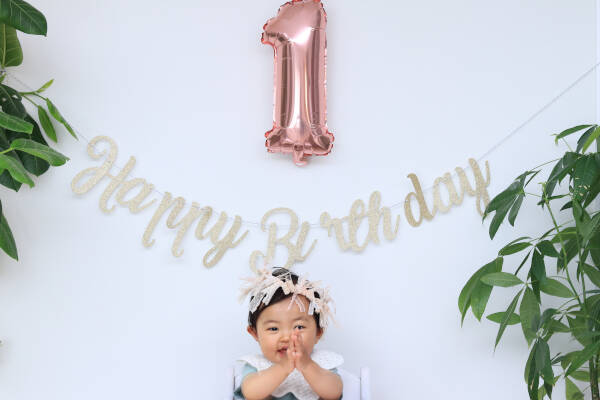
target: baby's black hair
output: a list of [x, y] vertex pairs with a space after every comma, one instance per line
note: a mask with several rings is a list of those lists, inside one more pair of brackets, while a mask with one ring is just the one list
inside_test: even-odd
[[[268, 305], [261, 302], [255, 312], [249, 312], [248, 319], [248, 325], [256, 331], [256, 324], [259, 316], [265, 308], [280, 301], [290, 298], [293, 294], [285, 294], [282, 288], [278, 288], [274, 293]], [[293, 284], [297, 284], [299, 279], [298, 275], [285, 268], [277, 267], [272, 271], [272, 276], [277, 277], [285, 281], [292, 280]], [[320, 321], [320, 314], [314, 311], [313, 316], [315, 320], [318, 333], [323, 329], [319, 326]], [[319, 294], [315, 292], [315, 297], [319, 299]]]

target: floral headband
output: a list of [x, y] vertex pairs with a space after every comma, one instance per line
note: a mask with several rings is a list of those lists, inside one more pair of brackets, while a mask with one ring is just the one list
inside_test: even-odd
[[296, 304], [302, 313], [306, 311], [304, 305], [298, 298], [299, 295], [306, 297], [309, 302], [308, 314], [311, 315], [316, 312], [319, 316], [319, 324], [322, 329], [326, 329], [330, 319], [333, 320], [333, 312], [329, 306], [334, 302], [329, 295], [329, 289], [320, 287], [320, 282], [310, 282], [305, 275], [298, 278], [297, 284], [293, 284], [291, 272], [282, 268], [281, 270], [286, 271], [277, 276], [273, 275], [274, 270], [270, 268], [265, 268], [256, 270], [257, 276], [244, 278], [242, 279], [248, 283], [241, 290], [239, 301], [242, 302], [248, 295], [250, 296], [249, 311], [253, 314], [262, 303], [268, 306], [277, 289], [281, 288], [285, 295], [293, 294], [288, 309]]

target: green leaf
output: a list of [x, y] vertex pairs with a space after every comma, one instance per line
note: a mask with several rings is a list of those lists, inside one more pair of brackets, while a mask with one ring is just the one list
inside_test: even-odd
[[[557, 260], [557, 270], [559, 271], [565, 269], [570, 261], [576, 256], [579, 250], [578, 237], [576, 233], [575, 235], [570, 235], [568, 240], [564, 243], [563, 248], [559, 253], [559, 256]], [[562, 235], [564, 240], [565, 236]], [[566, 258], [565, 258], [564, 254], [566, 254]]]
[[557, 233], [551, 241], [553, 243], [560, 243], [561, 236], [563, 240], [567, 240], [573, 238], [577, 236], [578, 232], [576, 228], [571, 226], [559, 231], [560, 235]]
[[536, 338], [537, 327], [534, 327], [534, 322], [540, 320], [540, 309], [536, 297], [531, 289], [527, 288], [524, 293], [519, 312], [522, 330], [528, 345]]
[[540, 386], [538, 391], [537, 398], [539, 400], [543, 400], [545, 395], [547, 395], [544, 385], [543, 385], [541, 386]]
[[572, 361], [574, 359], [579, 355], [581, 351], [574, 351], [564, 355], [559, 358], [561, 365], [562, 369], [566, 369], [567, 367]]
[[0, 184], [13, 190], [16, 192], [20, 191], [19, 190], [22, 185], [22, 183], [18, 182], [11, 177], [10, 173], [6, 170], [5, 170], [0, 173]]
[[[475, 287], [471, 295], [471, 308], [474, 316], [480, 321], [482, 317], [484, 312], [492, 290], [492, 286], [486, 284], [480, 281]], [[488, 273], [500, 271], [502, 265], [502, 261], [497, 262], [489, 266], [484, 273], [485, 276]]]
[[[505, 315], [505, 312], [498, 312], [488, 315], [486, 318], [492, 322], [501, 323], [501, 322]], [[507, 324], [508, 325], [514, 325], [520, 323], [520, 318], [518, 314], [514, 313], [512, 313], [508, 319]]]
[[483, 217], [484, 221], [488, 214], [513, 203], [516, 196], [521, 192], [522, 188], [522, 184], [516, 179], [509, 187], [500, 193], [491, 200], [488, 204], [485, 210]]
[[600, 349], [600, 341], [589, 344], [585, 347], [573, 360], [569, 366], [565, 373], [565, 377], [569, 376], [573, 372], [580, 368], [583, 364], [589, 361], [593, 356], [597, 354]]
[[[480, 281], [481, 277], [486, 274], [492, 272], [497, 272], [501, 270], [503, 261], [503, 258], [500, 257], [485, 265], [475, 272], [462, 289], [458, 301], [458, 305], [461, 316], [461, 325], [464, 320], [466, 313], [470, 307], [473, 307], [471, 303], [475, 304], [474, 308], [478, 310], [481, 308], [481, 304], [484, 299], [485, 298], [481, 296], [486, 293], [476, 293], [474, 300], [473, 298], [473, 294], [478, 287], [484, 284]], [[491, 287], [485, 285], [489, 287], [491, 293]]]
[[499, 227], [510, 210], [509, 222], [514, 225], [514, 221], [521, 205], [523, 192], [527, 176], [531, 175], [535, 176], [539, 171], [526, 171], [514, 180], [509, 187], [492, 199], [484, 211], [483, 220], [494, 210], [495, 214], [489, 229], [490, 239], [494, 237]]
[[539, 381], [540, 376], [535, 367], [536, 363], [536, 359], [538, 342], [536, 341], [532, 347], [525, 368], [525, 378], [529, 395], [531, 400], [537, 400]]
[[535, 177], [536, 176], [541, 172], [541, 170], [538, 170], [534, 171], [529, 171], [525, 173], [527, 174], [531, 173], [531, 175], [527, 181], [526, 182], [524, 186], [527, 186]]
[[22, 119], [26, 117], [27, 113], [22, 103], [22, 97], [19, 92], [12, 88], [6, 85], [0, 84], [0, 105], [3, 111], [13, 116], [18, 117]]
[[11, 231], [7, 221], [4, 216], [5, 215], [0, 215], [0, 248], [8, 255], [14, 259], [18, 260], [17, 250], [13, 235]]
[[0, 66], [4, 67], [17, 66], [21, 64], [23, 60], [23, 55], [16, 31], [13, 27], [0, 23]]
[[554, 190], [556, 185], [561, 182], [564, 178], [571, 170], [580, 156], [580, 154], [573, 152], [567, 152], [555, 165], [544, 187], [544, 197], [550, 197]]
[[556, 258], [559, 255], [552, 243], [548, 240], [544, 240], [540, 242], [536, 246], [543, 255]]
[[[14, 155], [18, 157], [27, 171], [35, 176], [39, 176], [46, 172], [51, 167], [49, 163], [42, 159], [26, 153], [13, 151], [7, 154]], [[44, 139], [41, 133], [37, 122], [28, 115], [25, 120], [33, 125], [33, 130], [31, 134], [27, 134], [18, 132], [7, 131], [6, 134], [7, 139], [12, 142], [17, 139], [31, 139], [40, 144], [47, 145], [47, 143]], [[10, 146], [2, 149], [3, 150], [10, 148]]]
[[585, 142], [582, 149], [582, 152], [585, 152], [591, 145], [594, 141], [600, 137], [600, 127], [597, 127], [594, 131], [594, 132], [590, 134], [590, 135]]
[[553, 296], [565, 298], [571, 298], [575, 296], [570, 289], [559, 281], [547, 277], [544, 281], [540, 282], [540, 290], [545, 293]]
[[497, 210], [490, 224], [489, 231], [490, 238], [493, 239], [504, 219], [506, 215], [509, 211], [512, 206], [512, 203], [507, 203], [501, 208]]
[[580, 390], [570, 379], [566, 378], [565, 377], [566, 391], [566, 400], [581, 400], [585, 399], [583, 394]]
[[512, 206], [508, 215], [508, 220], [511, 226], [514, 226], [514, 223], [524, 198], [524, 193], [520, 193], [516, 198]]
[[518, 302], [520, 296], [523, 291], [522, 288], [516, 295], [513, 299], [509, 305], [502, 320], [501, 321], [499, 329], [496, 337], [495, 344], [494, 348], [496, 348], [505, 330], [511, 315], [514, 311]]
[[596, 233], [600, 231], [600, 213], [595, 215], [592, 219], [583, 223], [580, 229], [583, 236], [583, 245], [587, 244], [587, 243]]
[[587, 319], [581, 316], [577, 316], [576, 318], [567, 317], [568, 323], [569, 321], [570, 330], [573, 336], [578, 341], [584, 346], [587, 346], [592, 343], [591, 337], [589, 334]]
[[38, 143], [32, 140], [24, 139], [17, 139], [11, 143], [11, 149], [18, 150], [30, 154], [43, 159], [49, 163], [53, 166], [59, 166], [65, 164], [68, 159], [67, 157], [57, 151], [54, 150], [47, 146]]
[[511, 273], [501, 272], [495, 272], [484, 275], [481, 279], [482, 282], [488, 285], [493, 286], [510, 287], [525, 283], [520, 279]]
[[544, 259], [543, 255], [537, 250], [534, 250], [531, 265], [528, 276], [531, 278], [531, 283], [533, 291], [539, 303], [541, 301], [540, 288], [541, 284], [546, 278], [546, 273]]
[[46, 134], [52, 141], [57, 142], [57, 137], [56, 132], [52, 123], [45, 109], [41, 106], [37, 106], [38, 112], [38, 118]]
[[21, 163], [15, 159], [4, 154], [0, 154], [0, 169], [4, 169], [8, 170], [12, 178], [19, 182], [24, 183], [32, 187], [34, 186], [34, 182], [30, 179], [25, 169]]
[[560, 210], [561, 211], [568, 210], [566, 209], [572, 208], [573, 204], [572, 201], [569, 201], [563, 205]]
[[[583, 206], [586, 208], [588, 207], [590, 203], [596, 199], [600, 193], [600, 179], [598, 179], [592, 186], [586, 194], [585, 197]], [[597, 161], [600, 160], [600, 153], [597, 153], [596, 156]], [[598, 161], [597, 163], [600, 168], [600, 164]]]
[[586, 130], [582, 136], [578, 139], [576, 151], [580, 153], [584, 145], [591, 134], [597, 129], [597, 125], [593, 125], [588, 129]]
[[589, 314], [588, 323], [587, 325], [589, 330], [593, 331], [593, 334], [600, 335], [600, 332], [598, 332], [600, 329], [600, 301], [598, 301], [598, 296], [592, 296], [587, 298], [585, 304], [589, 304], [588, 310]]
[[540, 283], [546, 279], [546, 271], [543, 256], [538, 250], [534, 250], [532, 260], [530, 275], [536, 280]]
[[50, 87], [53, 83], [54, 79], [52, 79], [47, 82], [41, 87], [35, 91], [36, 93], [40, 94]]
[[587, 154], [580, 158], [575, 165], [572, 177], [574, 191], [573, 192], [573, 196], [575, 200], [580, 201], [589, 190], [600, 174], [600, 166], [597, 165], [595, 159], [595, 154]]
[[20, 118], [8, 114], [4, 112], [0, 111], [0, 127], [8, 129], [12, 131], [28, 133], [31, 133], [33, 129], [33, 125], [30, 123]]
[[528, 242], [520, 242], [518, 243], [510, 244], [506, 246], [499, 251], [499, 255], [502, 256], [510, 255], [521, 251], [531, 246], [532, 246], [532, 244]]
[[526, 256], [524, 257], [516, 271], [514, 273], [516, 276], [518, 273], [522, 267], [527, 261], [531, 253], [531, 252], [532, 251], [528, 252]]
[[580, 125], [565, 130], [558, 134], [555, 134], [555, 143], [558, 143], [558, 140], [567, 136], [571, 134], [579, 131], [583, 129], [591, 127], [593, 125]]
[[577, 370], [579, 371], [573, 371], [570, 376], [574, 379], [588, 383], [590, 382], [590, 375], [589, 371], [581, 370]]
[[557, 310], [554, 308], [548, 308], [542, 313], [541, 317], [536, 325], [533, 325], [533, 329], [537, 330], [538, 329], [543, 326], [547, 325], [554, 315], [556, 314]]
[[[13, 179], [8, 171], [0, 169], [0, 184], [5, 186], [17, 192], [23, 184]], [[0, 128], [0, 150], [4, 150], [9, 149], [10, 143], [7, 137], [6, 131], [2, 128]], [[9, 151], [6, 155], [14, 158], [18, 161], [21, 161], [15, 151]]]
[[52, 116], [59, 122], [64, 125], [64, 126], [74, 138], [78, 138], [77, 137], [73, 129], [60, 113], [58, 109], [55, 106], [50, 100], [46, 98], [45, 100], [49, 111]]
[[518, 242], [520, 242], [526, 239], [531, 239], [531, 237], [527, 236], [522, 236], [508, 243], [505, 247], [509, 247], [508, 246]]
[[12, 26], [18, 30], [29, 34], [40, 35], [46, 35], [47, 31], [47, 24], [46, 19], [42, 13], [23, 0], [0, 0], [0, 22], [2, 22]]
[[588, 264], [583, 264], [583, 270], [584, 272], [590, 280], [596, 287], [600, 288], [600, 271], [597, 269]]
[[548, 324], [550, 332], [555, 333], [553, 332], [567, 333], [571, 331], [570, 328], [563, 323], [557, 320], [553, 319], [551, 319]]
[[550, 359], [550, 352], [549, 347], [546, 341], [541, 338], [538, 339], [538, 344], [536, 347], [536, 358], [535, 356], [536, 364], [536, 372], [541, 373], [542, 376], [545, 382], [554, 382], [554, 376]]

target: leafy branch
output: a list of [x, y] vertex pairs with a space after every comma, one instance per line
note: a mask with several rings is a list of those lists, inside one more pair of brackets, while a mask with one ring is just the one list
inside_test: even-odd
[[[23, 183], [33, 188], [34, 182], [31, 176], [41, 176], [52, 166], [59, 166], [65, 164], [68, 158], [50, 147], [42, 134], [41, 125], [46, 137], [57, 143], [57, 134], [52, 119], [62, 125], [72, 136], [77, 137], [74, 131], [50, 99], [41, 95], [52, 85], [53, 80], [48, 81], [37, 90], [28, 92], [21, 92], [5, 84], [6, 68], [19, 66], [23, 60], [23, 52], [18, 38], [17, 31], [29, 34], [46, 36], [47, 32], [47, 23], [43, 14], [23, 0], [0, 0], [0, 176], [0, 184], [18, 192]], [[0, 248], [12, 258], [18, 259], [17, 247], [0, 202]], [[28, 112], [23, 103], [24, 98], [36, 108], [39, 124]]]
[[[530, 350], [524, 373], [529, 399], [536, 400], [551, 397], [554, 386], [561, 377], [565, 380], [567, 400], [583, 399], [583, 393], [571, 379], [588, 382], [593, 400], [600, 400], [598, 376], [600, 352], [600, 212], [591, 210], [591, 206], [600, 193], [600, 125], [579, 125], [554, 135], [556, 143], [570, 135], [580, 133], [575, 151], [569, 148], [560, 159], [550, 161], [521, 174], [504, 190], [491, 200], [484, 213], [483, 220], [493, 214], [488, 234], [492, 240], [505, 219], [513, 227], [526, 195], [535, 198], [538, 206], [548, 213], [553, 227], [537, 238], [519, 237], [500, 249], [496, 258], [476, 271], [464, 286], [459, 296], [458, 305], [462, 322], [469, 308], [477, 319], [481, 320], [494, 287], [517, 289], [505, 310], [487, 315], [487, 319], [499, 324], [494, 347], [496, 348], [508, 326], [519, 325]], [[581, 349], [564, 354], [558, 352], [552, 356], [550, 339], [557, 334], [568, 334], [581, 345]], [[535, 177], [539, 176], [544, 165], [555, 163], [547, 179], [540, 183], [541, 193], [526, 189]], [[505, 257], [520, 254], [524, 256], [513, 272], [503, 272]], [[560, 225], [552, 204], [562, 200], [559, 215], [569, 213], [573, 219]], [[557, 308], [543, 306], [547, 299], [540, 294], [567, 300]], [[556, 275], [548, 275], [548, 262], [555, 265]], [[564, 181], [568, 184], [568, 190], [554, 194]], [[596, 142], [596, 151], [591, 150]]]

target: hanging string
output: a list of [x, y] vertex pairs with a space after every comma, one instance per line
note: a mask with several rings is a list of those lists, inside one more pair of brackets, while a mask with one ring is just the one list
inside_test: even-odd
[[[528, 118], [520, 124], [500, 140], [476, 160], [481, 162], [529, 124], [553, 105], [561, 98], [575, 87], [591, 74], [599, 68], [600, 62], [599, 61], [579, 76], [570, 84], [561, 91], [554, 97], [543, 105]], [[3, 71], [8, 76], [13, 79], [21, 85], [28, 91], [35, 91], [31, 87], [18, 78], [14, 73], [7, 71]], [[245, 226], [260, 228], [260, 223], [252, 221], [242, 220], [242, 222]], [[71, 126], [79, 137], [83, 138], [85, 142], [89, 144], [90, 140], [75, 127]], [[394, 209], [404, 204], [404, 200], [393, 204], [388, 208]], [[434, 188], [434, 185], [422, 189], [423, 194]], [[315, 228], [320, 227], [320, 223], [310, 223], [310, 226]], [[152, 190], [163, 197], [164, 193], [156, 189]], [[453, 179], [457, 177], [456, 171], [451, 175]], [[228, 217], [229, 222], [233, 221], [233, 217]], [[470, 166], [466, 166], [465, 170], [471, 170]], [[114, 166], [122, 171], [122, 167]], [[285, 225], [280, 225], [280, 227], [285, 228]]]

